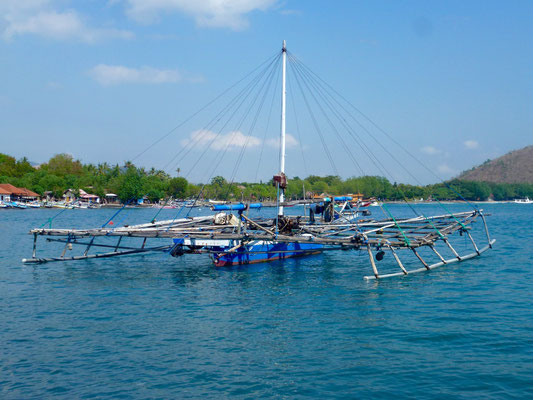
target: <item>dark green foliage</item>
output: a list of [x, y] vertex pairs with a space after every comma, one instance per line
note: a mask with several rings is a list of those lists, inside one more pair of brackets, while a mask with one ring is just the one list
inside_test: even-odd
[[130, 166], [123, 175], [119, 178], [119, 186], [117, 192], [119, 199], [124, 203], [132, 203], [139, 199], [143, 197], [143, 188], [141, 175], [139, 170], [133, 166]]
[[[117, 193], [122, 201], [134, 201], [145, 196], [152, 202], [171, 197], [178, 199], [199, 197], [205, 199], [258, 201], [275, 200], [276, 190], [271, 181], [267, 183], [231, 183], [221, 176], [214, 177], [208, 185], [193, 185], [183, 177], [172, 178], [162, 170], [138, 168], [129, 161], [123, 166], [102, 163], [97, 165], [91, 164], [84, 164], [67, 154], [56, 155], [38, 169], [32, 167], [25, 157], [17, 161], [14, 157], [0, 153], [0, 183], [10, 183], [19, 187], [25, 187], [42, 195], [46, 191], [52, 191], [55, 198], [60, 198], [66, 189], [78, 190], [82, 188], [87, 192], [103, 197], [110, 192]], [[533, 198], [533, 183], [505, 184], [458, 180], [421, 187], [407, 184], [389, 182], [386, 178], [375, 176], [352, 177], [345, 180], [333, 175], [322, 177], [313, 175], [303, 179], [296, 177], [288, 180], [288, 185], [285, 193], [287, 199], [302, 199], [305, 193], [337, 195], [362, 193], [366, 198], [373, 197], [391, 201], [427, 199], [440, 200], [458, 200], [462, 198], [473, 201], [485, 200], [492, 198], [497, 201], [528, 197]]]
[[186, 179], [182, 177], [171, 178], [168, 185], [167, 194], [172, 197], [176, 199], [182, 199], [186, 197], [188, 183]]
[[19, 178], [23, 176], [27, 173], [33, 172], [34, 169], [25, 157], [17, 161], [15, 158], [5, 154], [0, 153], [0, 176], [5, 176], [15, 178]]
[[228, 183], [226, 181], [222, 176], [217, 176], [213, 178], [212, 177], [211, 183], [213, 186], [217, 186], [220, 188], [221, 188]]
[[146, 190], [146, 195], [151, 203], [156, 203], [160, 201], [164, 196], [164, 192], [161, 191], [153, 188]]
[[58, 154], [52, 157], [47, 164], [43, 164], [41, 168], [48, 171], [50, 173], [58, 176], [62, 176], [73, 175], [78, 176], [82, 174], [83, 170], [81, 162], [78, 160], [73, 160], [73, 157], [71, 155], [62, 153], [64, 154]]

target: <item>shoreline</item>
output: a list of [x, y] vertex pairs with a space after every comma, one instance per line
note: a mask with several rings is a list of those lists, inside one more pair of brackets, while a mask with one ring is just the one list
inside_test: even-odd
[[[469, 203], [474, 204], [485, 205], [515, 204], [521, 204], [514, 201], [515, 200], [499, 201], [469, 201], [469, 202], [453, 200], [440, 201], [441, 204], [467, 204]], [[47, 207], [43, 206], [39, 207], [29, 207], [26, 209], [45, 209], [50, 210], [54, 209], [61, 210], [59, 209], [86, 210], [109, 209], [119, 209], [123, 207], [123, 204], [106, 204], [99, 207], [91, 208], [80, 208], [76, 207], [72, 208], [56, 207]], [[133, 209], [156, 209], [160, 210], [162, 209], [175, 210], [182, 207], [159, 207], [149, 204], [151, 205], [128, 205], [124, 208]], [[440, 203], [434, 201], [416, 201], [408, 203], [412, 205], [436, 205]], [[380, 203], [392, 204], [396, 205], [407, 204], [403, 201], [399, 201], [396, 200], [392, 201], [385, 201]], [[188, 208], [211, 208], [213, 204], [200, 204], [193, 207], [185, 207]], [[272, 208], [276, 205], [266, 204], [261, 207], [264, 208]], [[302, 206], [302, 204], [295, 204], [293, 205], [287, 205], [286, 207], [292, 208], [293, 207]], [[363, 209], [371, 209], [380, 206], [378, 205], [364, 207]], [[10, 207], [8, 208], [4, 208], [5, 210], [18, 209], [16, 208]]]

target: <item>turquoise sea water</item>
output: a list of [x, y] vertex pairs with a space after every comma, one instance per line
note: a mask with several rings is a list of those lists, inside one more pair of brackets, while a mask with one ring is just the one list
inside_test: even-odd
[[[533, 206], [501, 204], [482, 206], [493, 215], [488, 220], [492, 236], [497, 239], [494, 249], [475, 259], [415, 275], [376, 282], [361, 279], [371, 273], [367, 257], [354, 251], [325, 253], [319, 256], [226, 269], [215, 269], [206, 256], [186, 256], [176, 259], [162, 254], [48, 264], [33, 266], [21, 264], [20, 259], [31, 256], [32, 237], [26, 231], [41, 224], [58, 210], [0, 210], [0, 399], [85, 398], [397, 398], [474, 399], [533, 398], [533, 263], [532, 238]], [[98, 226], [113, 214], [113, 210], [67, 210], [54, 221], [54, 227]], [[128, 219], [142, 222], [153, 216], [154, 210], [129, 210]], [[174, 210], [164, 210], [165, 216], [172, 216]]]

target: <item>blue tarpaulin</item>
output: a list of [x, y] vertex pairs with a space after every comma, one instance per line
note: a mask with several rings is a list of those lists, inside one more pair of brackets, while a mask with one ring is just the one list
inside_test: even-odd
[[241, 203], [239, 204], [232, 204], [214, 205], [212, 208], [213, 211], [217, 211], [236, 210], [245, 210], [247, 207], [251, 209], [258, 209], [262, 207], [261, 203], [252, 203], [248, 205], [246, 205]]

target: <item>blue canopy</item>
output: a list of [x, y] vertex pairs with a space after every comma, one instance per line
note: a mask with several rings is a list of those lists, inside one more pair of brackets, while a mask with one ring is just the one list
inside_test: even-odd
[[[351, 201], [352, 199], [352, 197], [350, 196], [337, 196], [332, 198], [334, 199], [332, 200], [337, 201]], [[324, 201], [329, 202], [331, 201], [331, 199], [330, 197], [326, 197], [325, 196]]]
[[[214, 205], [212, 208], [213, 211], [217, 211], [236, 210], [245, 210], [247, 207], [247, 205], [241, 203], [239, 204], [230, 204]], [[261, 203], [252, 203], [248, 205], [248, 208], [253, 209], [258, 209], [262, 207]]]
[[352, 199], [352, 197], [350, 196], [338, 196], [333, 198], [335, 199], [333, 200], [338, 201], [351, 201]]

